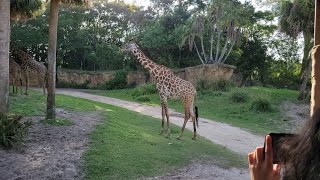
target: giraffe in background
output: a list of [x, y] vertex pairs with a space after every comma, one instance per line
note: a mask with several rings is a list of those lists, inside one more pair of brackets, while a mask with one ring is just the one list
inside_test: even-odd
[[13, 93], [18, 93], [18, 88], [20, 85], [20, 91], [22, 95], [22, 82], [21, 75], [22, 71], [20, 66], [14, 61], [13, 57], [10, 56], [9, 59], [9, 73], [11, 77], [12, 81], [13, 91]]
[[190, 117], [192, 118], [193, 126], [194, 130], [194, 134], [192, 139], [196, 139], [196, 124], [198, 127], [198, 116], [197, 107], [193, 105], [195, 100], [196, 94], [196, 89], [191, 83], [176, 76], [174, 74], [170, 69], [162, 65], [159, 65], [155, 63], [149, 58], [145, 55], [136, 43], [132, 40], [125, 44], [122, 50], [132, 52], [142, 66], [151, 74], [156, 78], [157, 84], [156, 83], [157, 88], [160, 98], [162, 110], [162, 128], [159, 134], [163, 134], [164, 128], [165, 116], [167, 120], [167, 137], [170, 137], [170, 125], [168, 109], [168, 104], [167, 102], [168, 98], [180, 98], [184, 105], [185, 116], [183, 125], [180, 133], [177, 139], [180, 139], [182, 135], [185, 128], [186, 124]]
[[47, 70], [44, 64], [37, 61], [29, 54], [18, 48], [11, 43], [10, 44], [10, 51], [14, 58], [19, 60], [22, 70], [25, 80], [26, 84], [26, 88], [25, 95], [28, 95], [29, 81], [29, 74], [30, 72], [34, 72], [37, 73], [38, 83], [39, 86], [43, 88], [43, 94], [46, 94], [45, 87], [46, 89], [46, 78]]

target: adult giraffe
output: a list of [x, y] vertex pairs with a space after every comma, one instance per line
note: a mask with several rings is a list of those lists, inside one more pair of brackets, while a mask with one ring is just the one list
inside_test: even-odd
[[132, 39], [126, 44], [124, 46], [122, 51], [132, 52], [142, 66], [151, 74], [156, 78], [157, 84], [156, 83], [158, 93], [159, 93], [162, 109], [162, 128], [160, 134], [162, 134], [164, 130], [164, 120], [166, 115], [167, 123], [167, 136], [165, 137], [170, 137], [170, 124], [167, 99], [170, 98], [179, 98], [183, 101], [184, 105], [185, 116], [183, 125], [180, 133], [177, 139], [180, 139], [182, 135], [185, 128], [186, 124], [190, 117], [192, 118], [193, 126], [194, 130], [194, 134], [192, 139], [196, 139], [196, 125], [198, 126], [198, 111], [196, 106], [194, 106], [194, 103], [196, 95], [196, 89], [191, 83], [176, 76], [174, 74], [170, 69], [162, 65], [158, 65], [145, 55], [136, 43]]
[[46, 86], [46, 78], [47, 70], [45, 65], [44, 64], [37, 61], [29, 54], [20, 49], [11, 43], [10, 44], [10, 49], [12, 56], [20, 62], [20, 65], [22, 69], [23, 74], [25, 78], [26, 84], [26, 90], [25, 95], [28, 95], [29, 81], [29, 72], [32, 72], [37, 73], [37, 77], [39, 86], [43, 88], [43, 93], [45, 96], [46, 92], [45, 90]]

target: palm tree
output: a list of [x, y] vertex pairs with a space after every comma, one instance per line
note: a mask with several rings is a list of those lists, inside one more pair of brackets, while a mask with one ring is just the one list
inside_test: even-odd
[[9, 55], [10, 33], [10, 20], [17, 20], [30, 18], [36, 15], [40, 14], [44, 8], [43, 4], [41, 0], [26, 0], [22, 1], [14, 0], [9, 1], [7, 0], [2, 0], [0, 3], [0, 61], [0, 116], [6, 114], [8, 110], [9, 86]]
[[0, 52], [0, 116], [3, 116], [8, 110], [9, 85], [9, 53], [10, 31], [10, 2], [6, 0], [2, 1], [0, 1]]
[[47, 111], [46, 118], [49, 119], [55, 119], [55, 92], [56, 66], [56, 53], [57, 37], [58, 15], [59, 7], [58, 7], [60, 2], [67, 4], [71, 4], [69, 3], [81, 5], [83, 4], [88, 5], [90, 0], [51, 0], [50, 5], [49, 26], [49, 35], [48, 42], [49, 40], [48, 53], [48, 85], [47, 90], [48, 88], [47, 103]]
[[310, 58], [308, 58], [309, 52], [313, 45], [312, 41], [313, 37], [314, 18], [314, 0], [309, 0], [303, 1], [299, 0], [295, 0], [292, 2], [288, 1], [284, 1], [280, 2], [280, 27], [281, 31], [294, 38], [296, 38], [301, 32], [304, 39], [304, 53], [300, 74], [301, 78], [307, 70]]

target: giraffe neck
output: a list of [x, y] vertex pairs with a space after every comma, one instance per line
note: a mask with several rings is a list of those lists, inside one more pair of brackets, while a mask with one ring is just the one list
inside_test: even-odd
[[156, 67], [159, 66], [155, 63], [149, 58], [139, 49], [135, 49], [132, 51], [134, 55], [142, 66], [144, 67], [144, 69], [148, 70], [150, 74], [154, 75], [158, 75], [156, 74], [158, 73]]

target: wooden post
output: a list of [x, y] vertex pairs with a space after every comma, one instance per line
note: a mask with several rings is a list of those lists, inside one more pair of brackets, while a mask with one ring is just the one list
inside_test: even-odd
[[312, 51], [312, 71], [311, 75], [312, 79], [311, 78], [312, 83], [311, 96], [311, 102], [310, 113], [311, 117], [313, 116], [315, 111], [320, 108], [320, 0], [315, 0], [315, 8], [314, 27], [314, 47]]

